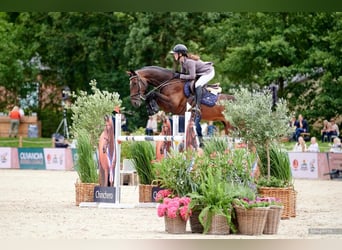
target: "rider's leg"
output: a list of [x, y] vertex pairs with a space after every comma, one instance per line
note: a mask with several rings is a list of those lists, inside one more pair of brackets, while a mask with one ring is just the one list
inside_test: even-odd
[[212, 79], [214, 78], [215, 74], [214, 68], [209, 74], [203, 75], [196, 81], [195, 86], [195, 97], [196, 107], [196, 111], [200, 111], [201, 102], [203, 90], [202, 87], [206, 84]]
[[199, 111], [200, 111], [200, 108], [202, 96], [203, 89], [202, 91], [202, 86], [198, 86], [200, 87], [196, 87], [195, 92], [195, 96], [196, 110]]

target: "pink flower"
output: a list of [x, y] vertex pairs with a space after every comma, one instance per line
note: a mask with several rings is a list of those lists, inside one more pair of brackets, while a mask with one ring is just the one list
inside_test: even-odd
[[157, 212], [159, 217], [163, 217], [166, 213], [167, 209], [167, 206], [164, 204], [159, 204], [158, 209], [157, 207]]
[[168, 189], [163, 189], [159, 191], [158, 191], [156, 195], [156, 202], [163, 202], [163, 199], [172, 195], [172, 191]]
[[175, 197], [173, 198], [165, 197], [162, 202], [158, 207], [157, 209], [157, 213], [159, 217], [167, 216], [169, 218], [175, 218], [180, 215], [183, 220], [187, 220], [191, 214], [191, 209], [189, 212], [188, 206], [190, 202], [191, 201], [189, 197]]

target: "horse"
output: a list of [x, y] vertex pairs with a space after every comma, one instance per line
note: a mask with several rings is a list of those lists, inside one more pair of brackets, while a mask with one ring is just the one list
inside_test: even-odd
[[[193, 96], [187, 97], [185, 93], [186, 80], [174, 78], [174, 72], [168, 69], [156, 66], [147, 66], [139, 69], [127, 71], [130, 83], [130, 97], [132, 106], [137, 107], [141, 106], [143, 99], [149, 105], [153, 112], [157, 112], [156, 103], [163, 111], [178, 115], [184, 115], [187, 110], [187, 103], [189, 102], [194, 106], [194, 100]], [[225, 118], [223, 114], [224, 106], [217, 104], [221, 101], [226, 100], [234, 100], [234, 96], [221, 93], [217, 95], [217, 100], [210, 106], [203, 104], [203, 100], [202, 98], [201, 111], [201, 119], [209, 121], [221, 121], [224, 126], [225, 132], [228, 136], [230, 130], [232, 128], [229, 122]], [[149, 87], [153, 88], [147, 93]], [[203, 96], [208, 92], [204, 90]]]
[[100, 136], [98, 145], [99, 159], [99, 180], [100, 186], [108, 186], [113, 187], [114, 181], [114, 170], [116, 159], [116, 155], [114, 143], [114, 131], [113, 120], [111, 116], [105, 114], [104, 119], [105, 123], [105, 127], [103, 131]]

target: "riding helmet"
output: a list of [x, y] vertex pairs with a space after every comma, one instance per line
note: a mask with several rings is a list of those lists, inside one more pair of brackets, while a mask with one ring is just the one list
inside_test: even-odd
[[182, 44], [178, 44], [169, 52], [173, 54], [174, 53], [181, 53], [183, 55], [187, 55], [188, 51], [186, 46]]

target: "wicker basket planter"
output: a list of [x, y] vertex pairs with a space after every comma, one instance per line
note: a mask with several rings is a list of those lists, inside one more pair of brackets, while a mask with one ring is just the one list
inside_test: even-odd
[[152, 202], [152, 188], [158, 186], [156, 185], [151, 185], [139, 184], [139, 202], [143, 203]]
[[167, 216], [163, 217], [165, 218], [165, 231], [172, 234], [182, 234], [186, 233], [186, 227], [187, 221], [184, 221], [179, 215], [175, 218], [168, 218]]
[[203, 233], [204, 228], [203, 227], [199, 220], [199, 215], [201, 212], [200, 210], [197, 210], [193, 211], [191, 216], [190, 217], [189, 222], [190, 220], [190, 224], [191, 232], [194, 233]]
[[296, 192], [293, 188], [293, 187], [284, 188], [270, 187], [261, 187], [257, 189], [260, 196], [267, 197], [274, 197], [280, 199], [280, 200], [283, 204], [284, 208], [282, 211], [281, 219], [287, 219], [291, 217], [296, 217]]
[[225, 216], [221, 215], [213, 215], [211, 224], [208, 234], [215, 235], [226, 235], [230, 233], [230, 228], [227, 222], [227, 218]]
[[100, 184], [96, 183], [85, 183], [77, 182], [75, 183], [76, 201], [76, 206], [77, 206], [82, 202], [93, 202], [94, 200], [94, 188]]
[[261, 235], [263, 232], [265, 225], [269, 209], [269, 207], [256, 207], [248, 209], [244, 208], [245, 207], [234, 206], [234, 207], [236, 214], [238, 226], [238, 230], [240, 234], [249, 235]]
[[277, 234], [280, 221], [283, 208], [283, 206], [270, 206], [267, 217], [265, 225], [263, 232], [265, 234]]

